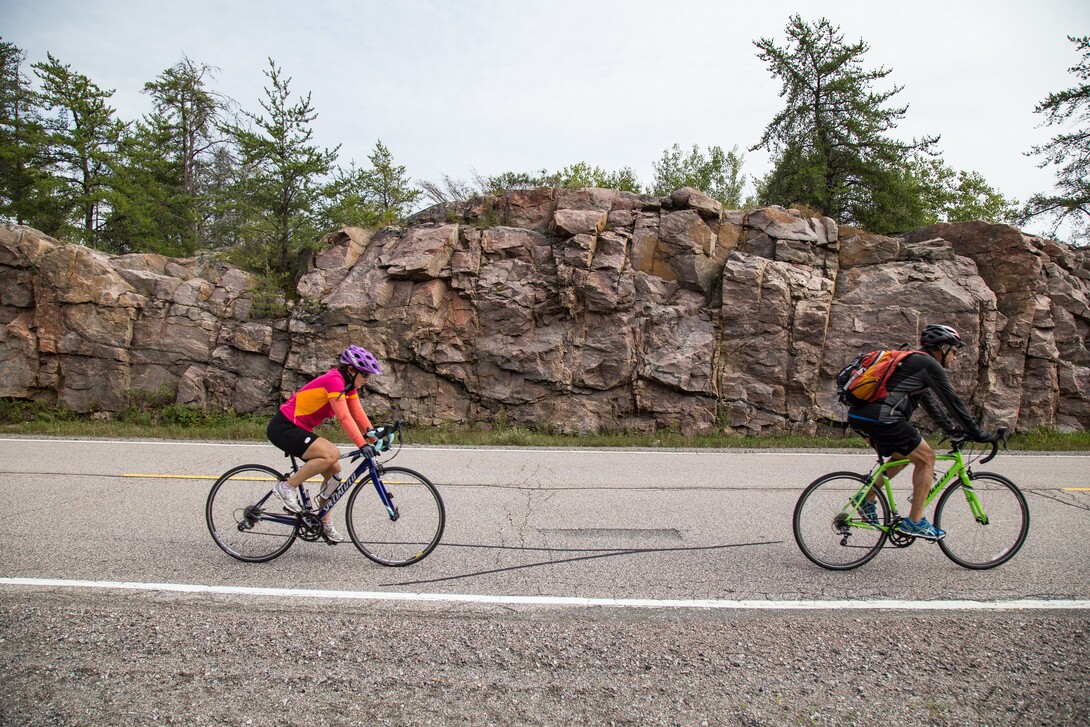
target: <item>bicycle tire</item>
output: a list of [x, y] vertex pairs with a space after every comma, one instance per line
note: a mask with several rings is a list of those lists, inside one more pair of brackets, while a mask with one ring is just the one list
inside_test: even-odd
[[[398, 510], [397, 520], [392, 519], [380, 500], [369, 475], [359, 482], [350, 494], [345, 515], [350, 538], [363, 555], [378, 564], [391, 567], [407, 566], [420, 561], [432, 552], [440, 541], [445, 527], [445, 507], [437, 488], [423, 475], [408, 468], [386, 467], [382, 474], [382, 482]], [[362, 494], [368, 491], [371, 496], [367, 497]]]
[[[1030, 516], [1026, 499], [1017, 486], [1007, 478], [993, 473], [970, 473], [972, 488], [981, 504], [988, 523], [979, 522], [974, 516], [965, 497], [964, 483], [959, 481], [950, 486], [940, 497], [935, 509], [935, 525], [946, 531], [946, 536], [938, 541], [940, 548], [949, 558], [962, 567], [977, 570], [994, 568], [1008, 561], [1021, 549], [1028, 535]], [[963, 497], [954, 499], [956, 493]]]
[[210, 534], [217, 545], [229, 555], [243, 562], [263, 562], [271, 560], [284, 553], [295, 542], [299, 529], [299, 519], [284, 510], [281, 502], [272, 492], [272, 484], [283, 478], [282, 474], [265, 465], [249, 464], [236, 467], [224, 473], [211, 488], [206, 502], [206, 521]]
[[[803, 491], [796, 504], [793, 515], [793, 530], [796, 543], [804, 555], [813, 563], [829, 570], [849, 570], [865, 564], [876, 556], [888, 539], [888, 531], [879, 527], [863, 524], [858, 513], [844, 510], [851, 498], [869, 481], [867, 477], [853, 472], [834, 472], [818, 478]], [[890, 510], [883, 492], [876, 490], [877, 498], [876, 504], [880, 524], [888, 526], [890, 522]]]

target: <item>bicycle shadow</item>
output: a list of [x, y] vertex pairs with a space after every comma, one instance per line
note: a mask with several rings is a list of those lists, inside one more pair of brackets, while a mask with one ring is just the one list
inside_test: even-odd
[[668, 553], [712, 551], [783, 544], [782, 540], [743, 543], [697, 546], [627, 548], [560, 548], [494, 545], [459, 543], [441, 543], [440, 548], [457, 548], [559, 553], [585, 553], [585, 555], [479, 570], [460, 574], [431, 578], [384, 583], [379, 585], [386, 587], [399, 587], [441, 583], [522, 570], [609, 558], [614, 558], [655, 553]]

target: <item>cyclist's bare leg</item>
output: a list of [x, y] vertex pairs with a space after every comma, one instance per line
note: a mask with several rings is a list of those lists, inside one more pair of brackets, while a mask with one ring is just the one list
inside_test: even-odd
[[[909, 516], [910, 520], [917, 522], [923, 517], [925, 502], [932, 483], [936, 459], [936, 454], [926, 440], [921, 440], [920, 444], [906, 456], [914, 465], [912, 480], [913, 480], [913, 496]], [[892, 456], [899, 459], [905, 456], [896, 454]]]
[[327, 472], [339, 472], [339, 463], [340, 451], [334, 444], [325, 438], [319, 437], [311, 444], [303, 455], [304, 463], [286, 482], [289, 486], [296, 487], [314, 475], [321, 473], [325, 476]]
[[[907, 466], [907, 464], [888, 467], [882, 474], [885, 479], [891, 480]], [[866, 497], [869, 502], [874, 503], [877, 501], [876, 491], [881, 487], [881, 482], [877, 482], [868, 492]], [[902, 459], [906, 456], [895, 453], [888, 458], [893, 460]]]

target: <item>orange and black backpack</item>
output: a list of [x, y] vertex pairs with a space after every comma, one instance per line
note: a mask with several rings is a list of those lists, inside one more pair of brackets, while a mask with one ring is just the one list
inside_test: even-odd
[[889, 395], [887, 384], [898, 366], [905, 357], [920, 351], [900, 349], [902, 350], [878, 350], [860, 354], [841, 370], [837, 377], [837, 388], [836, 397], [838, 401], [850, 407], [862, 406], [879, 400]]

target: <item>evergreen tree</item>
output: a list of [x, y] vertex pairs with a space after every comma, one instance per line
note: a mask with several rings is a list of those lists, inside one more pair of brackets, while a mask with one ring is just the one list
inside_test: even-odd
[[1077, 86], [1066, 90], [1052, 93], [1035, 108], [1035, 113], [1044, 114], [1046, 126], [1067, 125], [1070, 129], [1053, 137], [1047, 145], [1033, 147], [1029, 154], [1043, 157], [1039, 165], [1042, 169], [1052, 164], [1057, 167], [1057, 183], [1052, 194], [1038, 194], [1031, 197], [1022, 212], [1022, 222], [1039, 217], [1051, 220], [1053, 237], [1065, 222], [1071, 225], [1073, 243], [1078, 244], [1090, 244], [1090, 36], [1068, 37], [1082, 55], [1081, 62], [1068, 70], [1080, 80]]
[[172, 140], [168, 130], [146, 121], [133, 123], [121, 137], [118, 144], [118, 159], [108, 196], [110, 209], [100, 234], [101, 245], [115, 252], [152, 252], [174, 256], [190, 255], [196, 248], [191, 235], [191, 219], [186, 215], [189, 200], [183, 196], [177, 183], [179, 176], [177, 164], [166, 155]]
[[239, 246], [243, 240], [244, 218], [242, 209], [236, 201], [234, 191], [243, 187], [243, 179], [250, 173], [240, 165], [236, 147], [231, 144], [223, 144], [212, 148], [208, 157], [201, 166], [201, 195], [207, 205], [207, 216], [202, 223], [202, 240], [206, 246], [215, 249], [227, 249]]
[[861, 61], [869, 46], [863, 41], [847, 45], [839, 29], [824, 18], [810, 25], [795, 14], [786, 27], [788, 45], [782, 48], [767, 37], [755, 42], [759, 56], [781, 82], [785, 106], [767, 126], [760, 141], [750, 150], [765, 149], [774, 154], [775, 168], [759, 185], [761, 204], [803, 204], [824, 215], [877, 232], [897, 232], [917, 226], [927, 217], [919, 195], [919, 186], [910, 175], [909, 160], [916, 153], [930, 153], [938, 137], [902, 142], [887, 136], [907, 112], [907, 106], [891, 107], [886, 103], [902, 89], [898, 85], [886, 92], [874, 92], [872, 85], [890, 75], [887, 69], [866, 70]]
[[352, 163], [348, 169], [338, 169], [328, 189], [328, 196], [333, 202], [323, 211], [329, 227], [349, 225], [368, 227], [377, 227], [394, 223], [408, 214], [416, 202], [424, 193], [412, 186], [405, 167], [394, 163], [392, 154], [380, 140], [369, 158], [372, 166], [368, 169], [359, 169]]
[[302, 259], [315, 248], [321, 225], [318, 210], [328, 192], [327, 179], [334, 170], [337, 150], [320, 149], [312, 144], [313, 131], [311, 124], [318, 115], [311, 106], [309, 93], [295, 102], [291, 101], [290, 78], [282, 78], [281, 70], [270, 57], [266, 75], [272, 85], [265, 88], [266, 99], [262, 100], [263, 115], [243, 112], [254, 128], [233, 124], [227, 126], [237, 145], [241, 169], [233, 189], [238, 202], [233, 212], [241, 217], [240, 245], [231, 253], [236, 262], [253, 270], [273, 275], [287, 289]]
[[114, 92], [100, 88], [87, 77], [47, 53], [47, 62], [34, 64], [33, 68], [41, 83], [41, 103], [46, 110], [57, 109], [57, 116], [44, 120], [50, 160], [56, 171], [54, 175], [60, 183], [58, 194], [62, 208], [72, 210], [71, 218], [64, 220], [57, 233], [92, 246], [96, 244], [100, 225], [106, 214], [113, 166], [117, 161], [118, 143], [126, 125], [113, 118], [114, 109], [106, 104]]
[[377, 228], [394, 220], [384, 221], [384, 217], [372, 200], [368, 188], [368, 180], [371, 170], [358, 168], [353, 160], [347, 168], [337, 168], [328, 187], [328, 196], [331, 201], [322, 208], [321, 215], [324, 227], [328, 229], [333, 229], [349, 226]]
[[41, 96], [43, 107], [47, 110], [57, 109], [57, 115], [44, 121], [50, 158], [61, 184], [58, 194], [63, 208], [72, 210], [73, 214], [56, 232], [91, 246], [96, 244], [101, 223], [107, 210], [113, 166], [117, 164], [117, 146], [126, 125], [114, 118], [115, 110], [106, 103], [114, 92], [101, 89], [87, 77], [62, 64], [51, 54], [47, 54], [47, 62], [34, 64], [33, 68], [42, 85]]
[[416, 202], [423, 192], [412, 187], [404, 166], [394, 164], [393, 157], [389, 150], [379, 140], [369, 158], [371, 169], [364, 173], [364, 183], [365, 197], [377, 211], [383, 224], [389, 224], [404, 216]]
[[62, 230], [69, 211], [58, 193], [61, 183], [51, 175], [46, 134], [41, 113], [41, 96], [31, 88], [29, 79], [21, 72], [26, 53], [9, 42], [0, 41], [0, 218], [35, 227], [49, 234], [57, 234]]
[[153, 112], [134, 125], [122, 144], [124, 159], [115, 184], [118, 193], [111, 199], [113, 210], [104, 235], [119, 238], [138, 249], [155, 251], [170, 255], [188, 255], [211, 242], [206, 228], [213, 213], [211, 195], [206, 183], [214, 148], [226, 142], [218, 130], [228, 105], [227, 99], [207, 89], [205, 80], [214, 69], [184, 59], [144, 86], [144, 92], [152, 96]]
[[688, 155], [684, 154], [678, 144], [674, 144], [671, 148], [665, 150], [660, 160], [653, 164], [655, 174], [650, 193], [661, 196], [668, 195], [680, 188], [689, 187], [699, 190], [718, 200], [728, 209], [739, 209], [742, 204], [742, 195], [746, 177], [740, 172], [745, 158], [738, 154], [737, 146], [725, 153], [720, 146], [709, 147], [706, 157], [698, 145], [694, 145]]
[[35, 145], [32, 139], [41, 128], [40, 121], [37, 117], [35, 95], [21, 69], [26, 53], [7, 41], [0, 41], [0, 217], [21, 224], [29, 223], [32, 211], [26, 207], [34, 186]]

